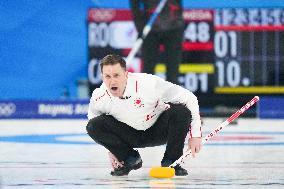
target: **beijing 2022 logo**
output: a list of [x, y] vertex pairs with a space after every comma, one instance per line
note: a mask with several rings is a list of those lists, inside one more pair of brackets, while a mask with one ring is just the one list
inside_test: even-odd
[[9, 116], [13, 114], [14, 112], [15, 114], [16, 109], [16, 105], [13, 103], [0, 103], [0, 117], [5, 116]]

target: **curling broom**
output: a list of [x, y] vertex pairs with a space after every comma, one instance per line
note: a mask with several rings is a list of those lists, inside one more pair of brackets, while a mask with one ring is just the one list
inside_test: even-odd
[[[259, 97], [257, 96], [254, 97], [254, 98], [233, 114], [226, 120], [220, 124], [214, 129], [202, 140], [202, 144], [204, 144], [207, 142], [223, 129], [225, 127], [235, 120], [237, 118], [252, 106], [257, 102], [259, 101]], [[149, 173], [150, 177], [159, 178], [170, 178], [174, 176], [175, 174], [175, 170], [176, 169], [172, 168], [181, 163], [188, 157], [191, 155], [191, 151], [189, 150], [190, 151], [186, 151], [181, 157], [168, 167], [155, 167], [151, 168]]]

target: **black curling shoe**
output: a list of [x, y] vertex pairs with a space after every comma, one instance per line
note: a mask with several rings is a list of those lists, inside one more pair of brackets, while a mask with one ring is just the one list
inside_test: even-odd
[[127, 157], [125, 161], [124, 160], [124, 165], [121, 167], [115, 168], [112, 172], [111, 170], [111, 175], [114, 176], [123, 176], [128, 175], [131, 170], [136, 170], [142, 167], [142, 160], [140, 154], [135, 149], [135, 153], [132, 155]]
[[[179, 165], [177, 165], [174, 167], [173, 167], [175, 170], [175, 175], [178, 176], [187, 176], [188, 174], [187, 170], [183, 168], [178, 164]], [[171, 164], [175, 162], [173, 161], [168, 159], [166, 160], [162, 160], [161, 165], [163, 167], [167, 167], [171, 165]]]
[[175, 175], [178, 176], [187, 176], [188, 174], [187, 170], [183, 168], [179, 165], [177, 165], [174, 167], [175, 171]]

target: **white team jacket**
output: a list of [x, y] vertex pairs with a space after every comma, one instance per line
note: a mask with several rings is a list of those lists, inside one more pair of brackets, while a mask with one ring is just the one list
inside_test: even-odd
[[179, 86], [166, 81], [157, 76], [143, 73], [128, 73], [127, 85], [124, 94], [122, 98], [112, 96], [108, 90], [104, 83], [98, 88], [94, 90], [89, 104], [88, 117], [89, 120], [102, 114], [111, 115], [118, 120], [138, 130], [145, 130], [152, 126], [162, 112], [169, 108], [168, 102], [185, 104], [191, 112], [192, 116], [190, 137], [201, 137], [201, 124], [198, 101], [195, 95], [191, 92]]

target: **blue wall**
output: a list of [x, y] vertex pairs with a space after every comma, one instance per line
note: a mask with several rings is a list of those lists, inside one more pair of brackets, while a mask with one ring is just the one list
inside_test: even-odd
[[[124, 8], [129, 8], [128, 0], [38, 0], [27, 0], [23, 1], [17, 0], [2, 0], [0, 3], [0, 99], [55, 99], [61, 97], [65, 88], [69, 91], [71, 98], [77, 98], [76, 83], [78, 79], [87, 77], [87, 34], [86, 15], [89, 7]], [[194, 8], [210, 8], [233, 7], [284, 7], [284, 1], [250, 0], [210, 0], [206, 1], [196, 0], [192, 1], [184, 0], [185, 7]]]
[[78, 1], [48, 0], [43, 0], [37, 1], [33, 0], [17, 1], [7, 1], [0, 2], [0, 63], [0, 98], [5, 99], [14, 98], [18, 99], [27, 98], [40, 98], [45, 99], [54, 98], [58, 98], [62, 95], [64, 88], [68, 89], [72, 97], [76, 97], [76, 80], [81, 77], [86, 77], [87, 64], [86, 23], [86, 17], [87, 7], [92, 6], [92, 2]]

